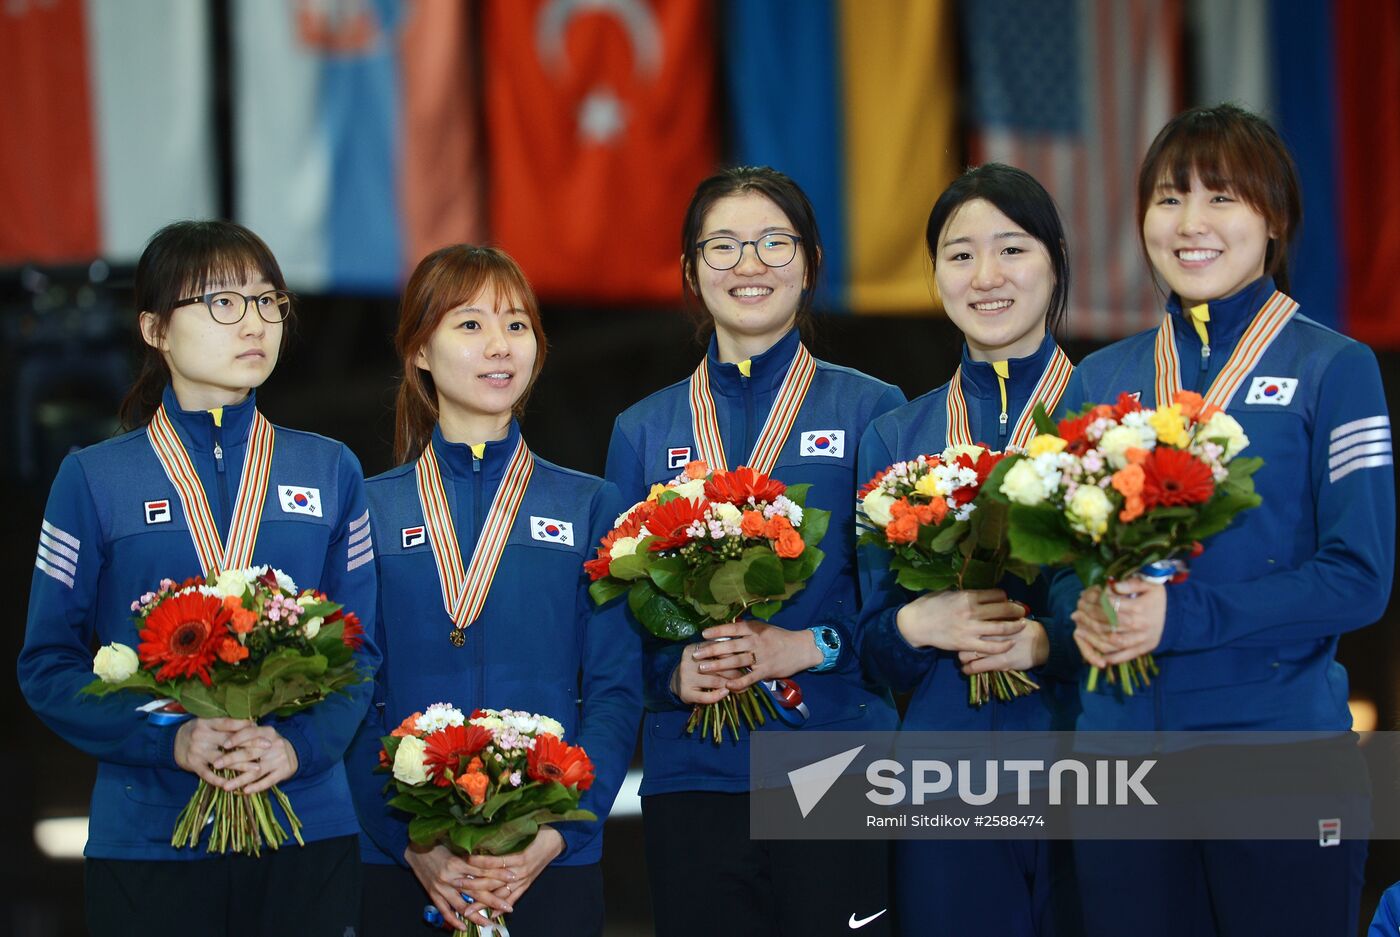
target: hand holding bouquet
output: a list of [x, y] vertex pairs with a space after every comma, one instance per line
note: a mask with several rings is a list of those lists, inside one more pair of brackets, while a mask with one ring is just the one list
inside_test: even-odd
[[[923, 455], [913, 460], [896, 463], [869, 481], [861, 490], [861, 544], [876, 546], [890, 551], [890, 566], [900, 586], [913, 592], [995, 588], [1009, 572], [1029, 582], [1036, 578], [1040, 567], [1011, 557], [1007, 539], [1009, 506], [1003, 501], [980, 496], [984, 484], [1005, 455], [977, 446], [953, 446], [938, 455]], [[1017, 670], [974, 674], [969, 680], [969, 703], [978, 707], [994, 696], [1003, 702], [1039, 689], [1029, 676]]]
[[[648, 498], [625, 513], [601, 542], [596, 558], [584, 564], [591, 579], [590, 594], [599, 606], [626, 593], [631, 611], [650, 633], [665, 640], [687, 641], [709, 625], [734, 622], [746, 614], [766, 621], [779, 611], [785, 601], [802, 589], [824, 557], [818, 546], [828, 527], [829, 511], [804, 507], [808, 485], [789, 486], [747, 467], [712, 474], [704, 462], [695, 461], [668, 485], [655, 485]], [[727, 728], [737, 737], [741, 720], [752, 730], [777, 712], [764, 690], [750, 686], [715, 703], [695, 706], [687, 730], [699, 728], [718, 744]]]
[[[533, 841], [544, 823], [597, 819], [593, 813], [578, 808], [580, 797], [594, 783], [594, 768], [584, 749], [564, 743], [562, 726], [550, 717], [517, 711], [478, 709], [468, 717], [450, 704], [438, 703], [407, 717], [390, 735], [382, 738], [381, 770], [392, 771], [395, 794], [388, 804], [411, 815], [407, 834], [416, 845], [445, 845], [456, 853], [501, 856], [522, 851]], [[494, 927], [482, 928], [471, 922], [454, 932], [459, 937], [473, 937], [496, 929], [507, 935], [501, 914]]]
[[[1040, 408], [1035, 415], [1041, 433], [1031, 440], [1026, 455], [1009, 457], [994, 475], [988, 487], [1012, 504], [1010, 538], [1013, 555], [1027, 562], [1073, 566], [1086, 587], [1099, 587], [1133, 575], [1146, 566], [1196, 551], [1201, 541], [1227, 528], [1237, 514], [1260, 503], [1251, 478], [1264, 462], [1257, 458], [1236, 458], [1249, 442], [1238, 422], [1217, 407], [1205, 405], [1201, 395], [1182, 391], [1169, 404], [1150, 411], [1124, 393], [1113, 406], [1093, 404], [1055, 425]], [[1109, 669], [1108, 677], [1130, 695], [1159, 671], [1151, 653]], [[1116, 627], [1117, 616], [1105, 589], [1100, 596], [1105, 617]], [[1100, 670], [1091, 668], [1088, 690], [1095, 690]]]
[[[282, 571], [261, 566], [224, 571], [208, 578], [196, 577], [179, 584], [167, 579], [131, 604], [141, 641], [135, 650], [117, 642], [99, 649], [93, 665], [98, 679], [83, 689], [96, 697], [130, 689], [174, 701], [182, 711], [204, 718], [228, 718], [255, 722], [270, 714], [285, 716], [300, 712], [366, 678], [354, 663], [354, 653], [364, 642], [358, 618], [321, 593], [298, 588]], [[275, 850], [289, 839], [270, 806], [269, 793], [278, 801], [300, 845], [300, 823], [286, 795], [276, 787], [251, 795], [214, 786], [201, 779], [192, 798], [179, 816], [170, 842], [176, 846], [195, 846], [207, 824], [210, 835], [207, 851], [259, 855], [264, 841]], [[238, 776], [234, 770], [215, 772], [227, 779]]]

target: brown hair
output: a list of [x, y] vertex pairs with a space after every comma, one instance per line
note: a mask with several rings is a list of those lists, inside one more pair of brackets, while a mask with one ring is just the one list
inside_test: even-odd
[[[683, 292], [688, 300], [699, 297], [699, 286], [696, 274], [697, 265], [703, 263], [697, 244], [706, 215], [716, 202], [729, 196], [755, 193], [765, 196], [781, 210], [799, 237], [799, 248], [804, 256], [806, 281], [796, 312], [796, 326], [805, 337], [810, 330], [812, 300], [821, 270], [822, 252], [820, 235], [813, 207], [803, 190], [786, 174], [767, 166], [738, 166], [724, 169], [705, 179], [697, 186], [684, 216], [681, 235]], [[690, 304], [697, 321], [697, 337], [705, 338], [713, 328], [713, 319], [701, 302]]]
[[436, 389], [430, 374], [415, 365], [415, 359], [450, 310], [472, 300], [489, 286], [519, 302], [527, 314], [538, 348], [528, 384], [513, 408], [514, 415], [520, 416], [546, 357], [547, 345], [536, 297], [522, 270], [510, 256], [497, 248], [460, 244], [438, 249], [419, 262], [405, 287], [394, 344], [403, 368], [396, 401], [394, 452], [399, 464], [415, 458], [429, 442], [439, 414]]
[[1296, 166], [1278, 132], [1262, 118], [1231, 103], [1191, 108], [1169, 121], [1157, 135], [1144, 158], [1138, 179], [1137, 218], [1140, 241], [1146, 254], [1142, 231], [1143, 221], [1163, 182], [1182, 192], [1189, 191], [1193, 171], [1207, 189], [1232, 192], [1263, 217], [1272, 236], [1265, 252], [1265, 273], [1273, 277], [1281, 291], [1288, 292], [1288, 255], [1302, 220], [1301, 190]]
[[[164, 335], [179, 300], [205, 293], [211, 284], [230, 285], [257, 279], [267, 280], [276, 289], [286, 291], [286, 281], [269, 247], [252, 231], [234, 222], [219, 220], [187, 220], [170, 223], [151, 236], [138, 261], [134, 278], [134, 299], [138, 314], [149, 313], [155, 317], [157, 337]], [[146, 425], [160, 405], [162, 394], [171, 376], [161, 351], [139, 338], [142, 359], [138, 376], [120, 405], [119, 418], [123, 431]], [[284, 345], [290, 329], [284, 329], [282, 339]]]

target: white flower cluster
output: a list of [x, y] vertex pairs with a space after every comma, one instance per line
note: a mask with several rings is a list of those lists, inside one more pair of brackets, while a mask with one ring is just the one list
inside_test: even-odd
[[450, 726], [461, 726], [465, 724], [465, 717], [461, 710], [447, 703], [436, 703], [429, 706], [415, 722], [415, 729], [420, 733], [431, 734]]

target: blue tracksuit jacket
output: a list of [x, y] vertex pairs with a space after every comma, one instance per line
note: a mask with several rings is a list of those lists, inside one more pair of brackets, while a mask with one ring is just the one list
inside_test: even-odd
[[[1263, 505], [1240, 515], [1231, 527], [1208, 542], [1204, 554], [1193, 561], [1189, 582], [1168, 586], [1165, 630], [1156, 655], [1162, 671], [1148, 690], [1128, 698], [1113, 690], [1084, 695], [1080, 729], [1344, 730], [1350, 727], [1347, 676], [1334, 657], [1340, 635], [1378, 620], [1388, 603], [1394, 566], [1394, 482], [1388, 412], [1376, 360], [1370, 349], [1303, 316], [1300, 311], [1289, 321], [1233, 397], [1228, 409], [1250, 438], [1245, 454], [1266, 460], [1254, 480]], [[1180, 317], [1174, 331], [1184, 389], [1203, 391], [1228, 359], [1245, 328], [1276, 288], [1267, 277], [1210, 306], [1210, 357], [1174, 297], [1167, 314]], [[1141, 392], [1143, 405], [1154, 406], [1154, 329], [1090, 354], [1079, 366], [1066, 393], [1065, 408], [1115, 400], [1120, 392]], [[1067, 616], [1077, 596], [1071, 588], [1058, 609]]]
[[[792, 630], [828, 623], [842, 634], [842, 652], [831, 672], [796, 674], [810, 713], [808, 728], [828, 730], [892, 730], [897, 720], [889, 694], [864, 677], [855, 651], [858, 628], [854, 539], [855, 445], [871, 419], [905, 402], [899, 389], [852, 370], [818, 361], [815, 376], [772, 474], [786, 484], [812, 483], [807, 504], [831, 511], [831, 524], [821, 546], [826, 558], [805, 587], [771, 621]], [[645, 767], [643, 795], [688, 791], [740, 792], [749, 790], [747, 735], [719, 745], [684, 730], [692, 708], [669, 691], [669, 680], [684, 645], [644, 637], [647, 716], [643, 736]], [[618, 416], [609, 447], [606, 474], [630, 503], [644, 498], [652, 484], [673, 479], [697, 450], [689, 411], [689, 377], [642, 400]], [[735, 468], [747, 461], [800, 341], [795, 330], [751, 360], [750, 377], [744, 377], [736, 365], [720, 363], [712, 337], [706, 361], [727, 463]], [[771, 718], [762, 730], [786, 730]]]
[[[180, 581], [201, 571], [176, 491], [156, 458], [144, 428], [71, 454], [60, 466], [46, 507], [29, 604], [26, 633], [17, 668], [21, 688], [34, 711], [53, 731], [100, 761], [92, 801], [86, 856], [105, 859], [196, 860], [208, 857], [203, 848], [176, 850], [169, 844], [176, 818], [196, 788], [198, 777], [177, 767], [172, 754], [177, 726], [156, 727], [135, 709], [150, 697], [122, 693], [99, 699], [77, 695], [91, 680], [94, 647], [116, 641], [135, 647], [139, 642], [129, 605], [165, 577]], [[371, 673], [377, 666], [374, 553], [360, 464], [343, 444], [315, 435], [277, 427], [270, 476], [253, 562], [282, 569], [302, 588], [317, 587], [360, 616], [368, 640], [358, 655], [360, 666]], [[295, 747], [298, 773], [280, 786], [295, 806], [307, 841], [354, 834], [358, 829], [342, 759], [372, 697], [372, 684], [366, 681], [294, 717], [265, 720]], [[221, 537], [226, 537], [255, 405], [254, 394], [237, 406], [223, 408], [221, 428], [208, 411], [181, 411], [169, 387], [164, 396], [165, 407], [204, 486]], [[316, 490], [319, 514], [288, 512], [278, 489]], [[216, 443], [222, 446], [222, 462], [214, 456]]]
[[[1081, 660], [1072, 639], [1073, 622], [1050, 615], [1047, 576], [1029, 586], [1012, 576], [1002, 586], [1012, 597], [1025, 602], [1046, 628], [1051, 647], [1050, 659], [1033, 674], [1042, 690], [1008, 702], [992, 700], [978, 708], [967, 704], [968, 680], [962, 675], [956, 652], [910, 646], [896, 626], [897, 613], [916, 596], [898, 585], [888, 567], [889, 552], [872, 546], [859, 550], [862, 595], [861, 656], [872, 675], [897, 691], [913, 691], [902, 727], [919, 730], [1072, 728], [1076, 689], [1065, 682], [1075, 679]], [[1005, 450], [1017, 416], [1023, 411], [1057, 345], [1049, 334], [1030, 357], [1010, 361], [1007, 383], [1008, 424], [1001, 424], [1001, 398], [997, 378], [990, 363], [972, 360], [964, 344], [961, 366], [961, 381], [974, 440], [994, 450]], [[861, 485], [896, 462], [942, 452], [947, 446], [947, 397], [947, 383], [876, 419], [861, 438], [857, 478]]]
[[[556, 466], [535, 455], [533, 472], [483, 609], [459, 649], [448, 641], [453, 622], [444, 608], [437, 572], [416, 487], [416, 459], [367, 482], [372, 518], [381, 535], [377, 561], [381, 581], [380, 612], [385, 663], [379, 674], [376, 699], [347, 760], [362, 827], [361, 856], [367, 863], [404, 865], [408, 816], [389, 809], [384, 789], [391, 776], [376, 771], [381, 738], [409, 715], [437, 702], [449, 702], [468, 713], [477, 707], [524, 710], [551, 716], [564, 726], [566, 742], [583, 745], [595, 767], [597, 778], [580, 803], [599, 817], [598, 822], [558, 824], [566, 846], [556, 865], [582, 865], [600, 861], [603, 823], [622, 783], [634, 745], [641, 707], [639, 638], [619, 606], [594, 610], [582, 566], [624, 507], [615, 487], [595, 477]], [[475, 460], [469, 446], [448, 443], [436, 428], [432, 437], [465, 564], [469, 564], [485, 517], [521, 433], [514, 422], [506, 439], [486, 444], [484, 458]]]

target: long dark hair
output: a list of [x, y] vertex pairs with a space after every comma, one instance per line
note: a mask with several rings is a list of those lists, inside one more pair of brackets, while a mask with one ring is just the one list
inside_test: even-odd
[[[134, 296], [137, 314], [151, 314], [155, 318], [157, 338], [164, 335], [179, 299], [203, 294], [211, 284], [228, 285], [262, 278], [278, 290], [286, 290], [286, 281], [272, 252], [256, 234], [240, 224], [222, 220], [187, 220], [170, 223], [155, 233], [145, 247], [135, 269]], [[124, 431], [146, 425], [158, 407], [170, 374], [160, 350], [142, 340], [140, 368], [136, 379], [121, 404], [118, 416]], [[283, 343], [289, 330], [283, 329]]]
[[394, 344], [403, 369], [396, 400], [394, 452], [399, 464], [416, 457], [429, 442], [439, 415], [436, 387], [430, 374], [417, 366], [415, 359], [450, 310], [474, 299], [488, 286], [494, 286], [499, 295], [509, 296], [525, 310], [538, 347], [528, 384], [512, 409], [517, 417], [523, 412], [529, 393], [545, 362], [547, 344], [536, 295], [516, 261], [498, 248], [461, 244], [440, 248], [418, 263], [404, 290]]
[[1055, 281], [1047, 310], [1046, 327], [1054, 335], [1060, 330], [1067, 312], [1070, 281], [1069, 255], [1062, 222], [1053, 198], [1035, 178], [1023, 170], [1000, 163], [989, 163], [967, 170], [947, 187], [934, 204], [926, 225], [925, 236], [927, 251], [936, 270], [938, 260], [938, 240], [944, 227], [956, 210], [969, 201], [983, 198], [1044, 246], [1050, 258]]
[[[700, 296], [696, 265], [703, 263], [697, 244], [706, 215], [716, 202], [729, 196], [753, 193], [761, 194], [773, 202], [785, 215], [800, 239], [799, 246], [804, 256], [807, 284], [802, 293], [796, 313], [796, 325], [805, 337], [809, 333], [813, 294], [820, 275], [822, 253], [820, 235], [813, 207], [803, 190], [786, 174], [767, 166], [738, 166], [724, 169], [702, 181], [695, 190], [684, 217], [681, 234], [683, 291], [688, 298]], [[705, 336], [713, 327], [713, 319], [698, 301], [690, 307], [696, 312], [698, 335]]]
[[1137, 186], [1137, 218], [1140, 243], [1146, 256], [1146, 244], [1142, 237], [1143, 222], [1161, 184], [1166, 183], [1182, 193], [1189, 190], [1193, 171], [1207, 189], [1232, 192], [1264, 218], [1272, 236], [1265, 249], [1265, 273], [1274, 279], [1280, 291], [1288, 292], [1288, 256], [1302, 221], [1301, 187], [1295, 163], [1277, 131], [1264, 119], [1234, 104], [1225, 103], [1188, 109], [1170, 120], [1156, 136], [1143, 160]]

